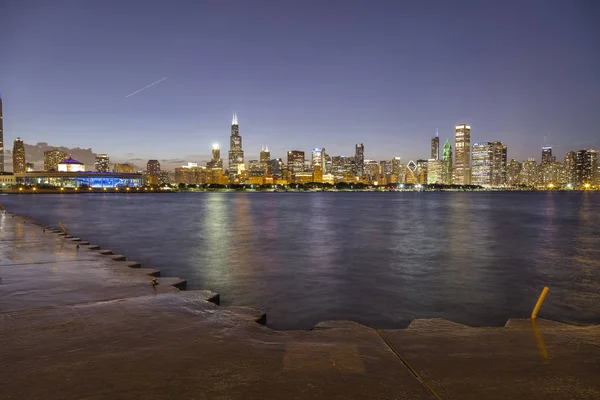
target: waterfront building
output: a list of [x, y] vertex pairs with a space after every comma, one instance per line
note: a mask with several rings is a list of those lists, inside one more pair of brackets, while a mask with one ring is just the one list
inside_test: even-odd
[[598, 171], [598, 151], [590, 149], [579, 150], [576, 154], [576, 164], [577, 184], [581, 186], [587, 184], [592, 185], [596, 183]]
[[306, 171], [306, 172], [302, 171], [298, 172], [293, 175], [293, 182], [297, 184], [305, 184], [309, 183], [313, 181], [313, 173], [311, 172]]
[[556, 162], [553, 162], [540, 166], [540, 184], [545, 186], [552, 185], [556, 186], [567, 182], [566, 171], [564, 163]]
[[35, 170], [35, 166], [34, 163], [26, 163], [25, 166], [25, 172], [31, 172]]
[[223, 162], [220, 155], [220, 147], [218, 143], [214, 143], [212, 146], [211, 153], [211, 160], [206, 163], [207, 168], [214, 169], [218, 169], [223, 170]]
[[348, 176], [354, 176], [354, 157], [338, 156], [331, 156], [331, 174], [333, 174], [336, 182], [345, 182]]
[[442, 151], [442, 178], [443, 184], [449, 185], [453, 183], [453, 156], [452, 147], [448, 139], [446, 141]]
[[60, 162], [57, 167], [57, 171], [60, 172], [85, 172], [85, 166], [83, 163], [73, 159], [69, 157], [69, 158]]
[[364, 146], [361, 142], [361, 144], [356, 144], [355, 149], [355, 175], [360, 178], [364, 178]]
[[431, 152], [430, 159], [432, 159], [436, 160], [440, 158], [439, 149], [439, 137], [437, 133], [436, 132], [436, 136], [431, 139]]
[[443, 169], [443, 162], [439, 159], [434, 159], [432, 158], [427, 161], [427, 184], [439, 184], [443, 183], [442, 173]]
[[313, 167], [313, 177], [312, 182], [321, 183], [323, 182], [323, 171], [321, 165], [322, 164], [315, 164]]
[[470, 171], [471, 163], [471, 146], [470, 142], [471, 130], [471, 126], [464, 124], [460, 124], [455, 127], [455, 158], [453, 176], [453, 183], [459, 185], [469, 185], [471, 182]]
[[96, 172], [109, 172], [110, 168], [110, 162], [109, 158], [107, 154], [96, 154], [95, 157], [95, 164], [94, 162]]
[[248, 178], [248, 184], [263, 184], [265, 179], [266, 173], [266, 169], [264, 165], [258, 160], [250, 160], [248, 163], [248, 170], [247, 174]]
[[148, 183], [151, 185], [157, 185], [159, 184], [160, 172], [161, 171], [160, 162], [157, 160], [149, 160], [147, 163], [147, 169], [146, 169], [148, 177]]
[[315, 166], [318, 165], [320, 166], [322, 171], [324, 171], [326, 166], [326, 162], [325, 160], [326, 156], [325, 152], [325, 148], [313, 148], [312, 151], [311, 169], [315, 170], [314, 169]]
[[513, 159], [508, 163], [507, 170], [507, 182], [509, 186], [516, 186], [521, 184], [521, 179], [522, 163]]
[[25, 157], [25, 152], [24, 145], [23, 141], [18, 137], [13, 144], [13, 154], [12, 152], [13, 160], [13, 173], [22, 173], [26, 172]]
[[271, 175], [270, 164], [270, 152], [267, 146], [263, 147], [261, 150], [259, 158], [260, 162], [265, 172], [265, 176]]
[[377, 161], [373, 160], [365, 160], [364, 163], [364, 167], [363, 169], [364, 173], [363, 177], [366, 179], [367, 183], [372, 183], [378, 180], [379, 172], [379, 164]]
[[426, 184], [428, 179], [427, 176], [428, 172], [427, 168], [428, 164], [428, 160], [426, 160], [420, 159], [416, 161], [416, 169], [415, 173], [416, 179], [416, 183], [421, 184]]
[[50, 150], [44, 152], [44, 171], [57, 171], [59, 163], [69, 157], [67, 153], [58, 149]]
[[207, 171], [212, 171], [212, 169], [208, 169], [205, 167], [198, 166], [197, 163], [188, 163], [188, 164], [178, 168], [175, 168], [175, 184], [198, 185], [207, 183]]
[[268, 170], [275, 180], [279, 179], [283, 179], [283, 175], [284, 165], [283, 161], [281, 158], [277, 158], [269, 161], [269, 166]]
[[85, 188], [102, 189], [135, 188], [143, 187], [143, 178], [141, 174], [133, 173], [87, 172], [43, 171], [37, 172], [30, 172], [15, 174], [15, 180], [17, 184], [28, 186], [44, 186], [87, 189]]
[[523, 162], [522, 174], [520, 175], [522, 176], [521, 180], [522, 184], [531, 187], [536, 187], [538, 184], [538, 179], [539, 171], [538, 166], [534, 158], [528, 158], [527, 161]]
[[565, 178], [565, 182], [573, 187], [578, 185], [577, 162], [577, 155], [575, 151], [570, 151], [566, 153], [564, 162]]
[[159, 183], [160, 185], [169, 184], [175, 184], [175, 176], [174, 171], [160, 171], [159, 178]]
[[386, 161], [380, 161], [379, 166], [379, 176], [377, 180], [377, 184], [380, 185], [386, 185], [389, 181], [389, 177], [390, 173], [388, 165], [390, 163]]
[[243, 183], [244, 181], [245, 170], [244, 161], [244, 154], [242, 146], [242, 138], [239, 133], [239, 127], [237, 115], [234, 112], [231, 127], [229, 159], [229, 181], [232, 183]]
[[401, 157], [395, 157], [391, 160], [390, 171], [390, 176], [388, 182], [389, 183], [394, 183], [394, 184], [403, 182], [403, 178], [402, 173], [403, 166], [401, 162]]
[[506, 164], [507, 148], [500, 142], [480, 142], [473, 145], [472, 150], [471, 184], [478, 185], [486, 187], [506, 185]]
[[552, 155], [552, 147], [550, 146], [543, 146], [542, 149], [541, 165], [543, 166], [550, 163], [555, 162], [555, 158]]
[[331, 184], [331, 185], [335, 184], [335, 179], [333, 174], [329, 173], [325, 174], [323, 174], [322, 179], [323, 183], [326, 184]]
[[411, 160], [407, 163], [404, 176], [404, 183], [411, 184], [416, 184], [418, 183], [417, 178], [417, 164], [412, 160]]
[[3, 127], [3, 115], [2, 98], [0, 94], [0, 173], [1, 173], [5, 172], [4, 167], [4, 146]]
[[128, 163], [116, 163], [113, 168], [113, 172], [120, 173], [134, 173], [136, 172], [134, 166]]
[[305, 155], [304, 151], [294, 150], [290, 150], [292, 151], [288, 151], [287, 158], [287, 168], [292, 175], [305, 171], [304, 170]]
[[0, 173], [0, 187], [6, 188], [7, 186], [11, 186], [16, 184], [16, 179], [14, 174], [12, 173], [11, 173], [4, 172]]
[[329, 154], [325, 153], [325, 166], [324, 171], [326, 174], [330, 174], [332, 171], [332, 158]]

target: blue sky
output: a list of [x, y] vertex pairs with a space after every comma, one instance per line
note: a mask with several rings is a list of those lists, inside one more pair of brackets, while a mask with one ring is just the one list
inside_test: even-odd
[[[567, 150], [600, 146], [600, 135], [596, 132], [600, 123], [600, 5], [595, 1], [358, 1], [62, 1], [5, 0], [0, 3], [0, 89], [4, 102], [5, 140], [8, 145], [19, 135], [28, 143], [47, 142], [54, 145], [89, 148], [119, 158], [171, 158], [201, 161], [209, 156], [212, 142], [219, 142], [226, 156], [232, 112], [238, 112], [246, 159], [257, 158], [262, 145], [268, 145], [274, 157], [285, 157], [286, 150], [326, 147], [330, 154], [352, 155], [355, 143], [364, 142], [366, 159], [388, 159], [399, 155], [405, 160], [429, 156], [429, 141], [438, 127], [442, 143], [453, 134], [453, 125], [464, 122], [472, 125], [472, 142], [502, 140], [508, 147], [508, 158], [538, 157], [546, 136], [561, 159]], [[125, 96], [165, 77], [164, 81], [129, 98]]]

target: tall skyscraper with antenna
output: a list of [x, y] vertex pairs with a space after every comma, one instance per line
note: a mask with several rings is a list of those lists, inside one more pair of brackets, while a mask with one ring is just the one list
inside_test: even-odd
[[438, 160], [440, 158], [439, 151], [439, 133], [436, 129], [436, 136], [431, 139], [431, 154], [430, 159]]
[[239, 134], [239, 127], [237, 115], [235, 112], [233, 116], [231, 128], [229, 157], [229, 178], [231, 183], [241, 183], [241, 176], [244, 169], [244, 154], [242, 148], [242, 138]]

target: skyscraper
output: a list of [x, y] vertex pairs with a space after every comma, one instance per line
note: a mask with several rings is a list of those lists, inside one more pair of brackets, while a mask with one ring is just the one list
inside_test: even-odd
[[536, 187], [538, 184], [539, 171], [538, 166], [534, 158], [528, 158], [527, 161], [523, 162], [522, 170], [521, 175], [521, 183], [527, 186], [532, 187]]
[[4, 170], [4, 151], [3, 132], [3, 119], [2, 102], [2, 98], [0, 94], [0, 173], [5, 171]]
[[65, 152], [58, 149], [46, 151], [44, 153], [44, 171], [58, 171], [58, 164], [68, 158], [68, 154]]
[[470, 143], [471, 127], [465, 124], [460, 124], [455, 127], [455, 158], [453, 184], [466, 185], [470, 184], [470, 175], [471, 147]]
[[158, 185], [159, 183], [160, 172], [161, 172], [160, 166], [160, 162], [157, 160], [149, 160], [147, 163], [147, 168], [146, 170], [148, 178], [148, 183], [151, 185]]
[[427, 165], [427, 184], [439, 184], [443, 182], [442, 176], [443, 166], [442, 161], [438, 159], [432, 159], [434, 158], [428, 160]]
[[314, 166], [318, 166], [317, 165], [321, 167], [321, 171], [324, 171], [326, 163], [325, 162], [325, 149], [323, 148], [313, 148], [312, 151], [311, 166], [314, 171]]
[[296, 150], [288, 151], [287, 158], [287, 165], [288, 169], [292, 175], [301, 172], [303, 172], [304, 168], [305, 152]]
[[244, 162], [244, 154], [242, 148], [242, 138], [239, 134], [239, 128], [237, 114], [234, 113], [233, 116], [231, 128], [229, 159], [229, 178], [231, 183], [241, 183], [242, 177], [242, 171], [246, 169], [242, 166]]
[[578, 184], [577, 171], [577, 155], [575, 151], [570, 151], [566, 153], [564, 162], [565, 168], [565, 179], [568, 184], [574, 186]]
[[211, 160], [207, 163], [207, 167], [213, 169], [223, 169], [223, 162], [220, 156], [220, 147], [218, 143], [214, 143], [212, 146], [212, 153]]
[[448, 139], [446, 141], [442, 151], [442, 183], [448, 185], [453, 183], [452, 175], [453, 173], [453, 164], [452, 159], [453, 161], [452, 147]]
[[270, 163], [271, 159], [271, 153], [268, 146], [264, 146], [260, 151], [259, 161], [262, 168], [265, 172], [265, 176], [270, 176], [271, 174], [271, 167]]
[[362, 178], [364, 177], [364, 146], [361, 142], [361, 144], [356, 144], [355, 149], [355, 159], [356, 173], [357, 177]]
[[440, 155], [439, 152], [439, 137], [437, 133], [436, 132], [436, 136], [431, 139], [431, 154], [430, 159], [438, 160]]
[[491, 182], [492, 186], [502, 186], [506, 184], [507, 180], [506, 176], [507, 166], [507, 146], [501, 142], [497, 141], [495, 142], [491, 142], [492, 152], [492, 171]]
[[19, 138], [14, 140], [13, 149], [13, 173], [26, 173], [25, 156], [25, 152], [24, 145], [23, 141]]
[[472, 185], [491, 186], [493, 156], [492, 147], [490, 142], [481, 142], [473, 144], [472, 153]]
[[543, 148], [542, 146], [542, 155], [541, 162], [542, 166], [549, 164], [555, 161], [552, 156], [552, 147], [548, 146], [544, 146]]
[[109, 158], [107, 154], [96, 154], [95, 159], [95, 171], [98, 172], [110, 172]]
[[578, 185], [593, 184], [595, 183], [598, 171], [598, 151], [590, 149], [590, 150], [584, 149], [576, 152], [576, 165], [577, 181]]
[[512, 186], [516, 186], [522, 184], [521, 178], [521, 174], [523, 166], [521, 162], [511, 159], [510, 163], [508, 163], [507, 168], [507, 181], [508, 185]]

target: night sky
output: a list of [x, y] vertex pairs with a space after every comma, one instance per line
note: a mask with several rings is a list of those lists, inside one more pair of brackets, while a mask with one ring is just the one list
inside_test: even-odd
[[[600, 2], [568, 0], [512, 1], [299, 1], [55, 1], [0, 0], [0, 90], [4, 102], [5, 140], [8, 149], [18, 135], [31, 144], [42, 142], [108, 153], [114, 159], [152, 158], [196, 161], [208, 159], [212, 142], [219, 142], [226, 159], [232, 112], [237, 112], [247, 160], [257, 158], [262, 145], [268, 145], [273, 157], [284, 157], [287, 150], [326, 147], [329, 154], [353, 155], [355, 143], [365, 143], [365, 158], [381, 160], [399, 156], [404, 160], [429, 157], [430, 139], [439, 127], [441, 142], [453, 137], [453, 125], [464, 122], [472, 125], [472, 142], [500, 140], [508, 146], [508, 158], [539, 157], [545, 136], [561, 160], [567, 150], [600, 146]], [[165, 77], [163, 81], [132, 96], [126, 96]]]

